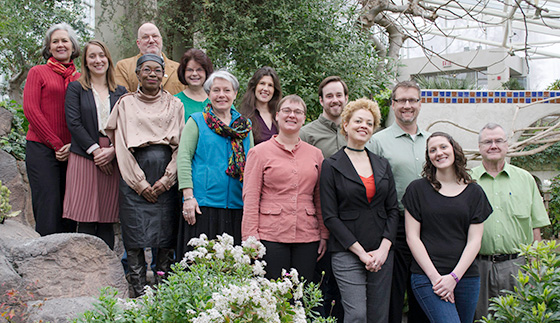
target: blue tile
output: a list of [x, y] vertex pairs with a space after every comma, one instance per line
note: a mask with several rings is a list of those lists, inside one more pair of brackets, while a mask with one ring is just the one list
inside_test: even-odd
[[537, 96], [537, 92], [531, 92], [531, 97], [536, 97]]
[[481, 96], [481, 92], [479, 90], [477, 93], [476, 91], [476, 96], [479, 97]]
[[458, 92], [458, 97], [463, 97], [463, 92]]
[[516, 98], [520, 95], [519, 94], [518, 92], [513, 92], [513, 97]]
[[525, 101], [525, 103], [531, 103], [531, 99], [530, 98], [526, 98]]
[[475, 103], [475, 99], [474, 98], [470, 98], [470, 102], [468, 103]]
[[519, 92], [519, 96], [521, 97], [525, 97], [525, 92]]
[[432, 91], [426, 91], [425, 94], [422, 95], [427, 96], [431, 97], [432, 95]]
[[545, 92], [539, 91], [538, 94], [539, 97], [543, 97], [544, 93]]
[[490, 103], [495, 103], [493, 101], [495, 100], [493, 98], [489, 98], [488, 101]]
[[550, 96], [553, 97], [557, 96], [556, 95], [556, 92], [550, 92]]
[[507, 96], [506, 92], [502, 92], [504, 91], [500, 92], [501, 93], [501, 97], [506, 97]]
[[433, 102], [436, 103], [440, 102], [439, 101], [439, 98], [435, 97], [437, 98], [433, 98]]
[[483, 97], [487, 97], [488, 96], [488, 92], [486, 91], [485, 90], [482, 94]]
[[507, 103], [513, 103], [513, 99], [512, 98], [508, 98], [507, 101]]
[[450, 97], [451, 96], [451, 92], [450, 91], [446, 91], [445, 94], [446, 97]]
[[452, 98], [452, 103], [457, 103], [457, 98]]

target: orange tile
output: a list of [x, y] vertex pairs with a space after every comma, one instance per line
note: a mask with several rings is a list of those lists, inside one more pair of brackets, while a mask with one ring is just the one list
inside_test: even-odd
[[512, 97], [513, 95], [513, 93], [511, 92], [507, 92], [507, 97]]

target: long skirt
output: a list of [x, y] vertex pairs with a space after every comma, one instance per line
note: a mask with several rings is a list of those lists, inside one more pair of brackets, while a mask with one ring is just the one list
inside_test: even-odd
[[200, 207], [202, 214], [196, 214], [196, 223], [192, 226], [187, 223], [182, 216], [179, 222], [179, 233], [176, 257], [178, 261], [182, 260], [185, 253], [194, 249], [187, 245], [190, 239], [199, 237], [203, 233], [207, 235], [208, 239], [215, 239], [217, 235], [226, 233], [233, 237], [235, 245], [240, 245], [241, 241], [241, 226], [243, 209], [227, 209], [207, 207]]
[[[66, 190], [64, 201], [64, 207], [63, 218], [67, 218], [79, 222], [117, 223], [118, 219], [119, 173], [116, 159], [112, 160], [113, 171], [112, 175], [107, 175], [100, 170], [93, 161], [89, 159], [74, 153], [70, 153], [68, 164]], [[109, 147], [109, 142], [108, 138], [100, 137], [100, 147]]]
[[[177, 184], [159, 196], [156, 203], [151, 203], [128, 186], [125, 181], [121, 179], [120, 184], [119, 213], [125, 249], [150, 247], [155, 248], [174, 248], [176, 244], [177, 224], [180, 212], [179, 207], [179, 196]], [[172, 149], [166, 145], [152, 145], [141, 148], [136, 148], [133, 154], [139, 166], [143, 171], [149, 184], [152, 185], [165, 174], [165, 170], [172, 157]]]

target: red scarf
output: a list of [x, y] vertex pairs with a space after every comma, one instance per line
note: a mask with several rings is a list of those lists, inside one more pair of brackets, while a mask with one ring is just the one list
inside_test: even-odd
[[80, 75], [76, 70], [75, 66], [71, 60], [69, 63], [62, 63], [57, 60], [51, 56], [48, 60], [46, 65], [50, 67], [56, 73], [61, 75], [64, 79], [64, 85], [66, 90], [69, 83], [78, 79]]

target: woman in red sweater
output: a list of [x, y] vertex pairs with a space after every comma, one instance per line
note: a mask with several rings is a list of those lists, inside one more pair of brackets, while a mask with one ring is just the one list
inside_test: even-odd
[[67, 162], [69, 152], [71, 136], [66, 123], [64, 106], [66, 89], [69, 83], [77, 79], [81, 75], [76, 70], [72, 60], [79, 56], [79, 47], [75, 33], [67, 23], [55, 24], [47, 31], [43, 46], [42, 54], [47, 60], [46, 64], [33, 67], [29, 72], [24, 90], [23, 106], [25, 115], [29, 122], [29, 129], [27, 134], [26, 157], [26, 164], [32, 195], [33, 211], [36, 223], [36, 231], [43, 236], [48, 234], [74, 231], [76, 225], [69, 220], [62, 221], [62, 210], [65, 187]]

